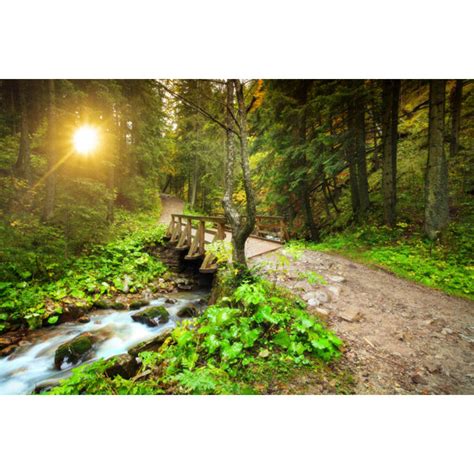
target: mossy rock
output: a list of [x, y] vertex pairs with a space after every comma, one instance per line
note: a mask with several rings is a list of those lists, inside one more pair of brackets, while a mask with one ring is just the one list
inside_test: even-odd
[[62, 364], [66, 361], [75, 364], [82, 360], [91, 353], [95, 338], [89, 333], [84, 333], [59, 346], [55, 354], [54, 364], [56, 369], [60, 371]]
[[133, 357], [137, 357], [140, 352], [149, 352], [147, 351], [155, 352], [161, 347], [164, 342], [171, 334], [173, 330], [172, 328], [168, 328], [162, 332], [158, 335], [152, 339], [147, 341], [142, 342], [132, 347], [128, 350], [128, 354]]
[[130, 303], [129, 307], [132, 311], [133, 310], [139, 309], [150, 304], [148, 300], [140, 299]]
[[94, 302], [94, 308], [99, 309], [109, 309], [111, 306], [110, 302], [104, 299], [98, 299], [98, 300]]
[[167, 309], [163, 306], [153, 306], [137, 313], [131, 316], [134, 321], [139, 322], [151, 327], [157, 326], [159, 324], [164, 324], [169, 321], [169, 313]]
[[116, 310], [125, 310], [127, 307], [124, 303], [116, 301], [111, 303], [110, 308]]
[[193, 304], [188, 304], [182, 308], [178, 311], [177, 316], [180, 318], [190, 318], [198, 316], [199, 312], [198, 308]]
[[136, 358], [128, 354], [122, 354], [118, 356], [114, 356], [108, 360], [113, 360], [113, 365], [109, 367], [105, 370], [105, 375], [112, 378], [118, 375], [125, 379], [129, 379], [133, 377], [137, 372], [139, 368], [139, 364], [136, 360]]

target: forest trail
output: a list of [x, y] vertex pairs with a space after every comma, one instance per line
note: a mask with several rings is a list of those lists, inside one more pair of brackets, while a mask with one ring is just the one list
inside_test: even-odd
[[[292, 260], [285, 270], [268, 272], [268, 278], [289, 289], [308, 301], [310, 308], [322, 315], [329, 325], [347, 344], [340, 364], [355, 375], [355, 394], [474, 394], [474, 303], [442, 293], [396, 277], [381, 269], [372, 269], [339, 256], [313, 251], [304, 251], [300, 259]], [[314, 385], [311, 379], [296, 381], [298, 393], [320, 393], [323, 388]], [[280, 251], [255, 259], [270, 270], [278, 260]], [[324, 277], [328, 284], [312, 284], [303, 276], [308, 272], [316, 272]]]
[[[278, 242], [274, 242], [256, 237], [248, 237], [245, 248], [246, 257], [251, 258], [276, 250], [283, 246]], [[176, 197], [165, 194], [161, 194], [162, 208], [161, 217], [160, 215], [159, 223], [167, 225], [170, 223], [172, 213], [173, 214], [183, 214], [184, 208], [184, 201]], [[214, 235], [213, 233], [206, 232], [206, 242], [212, 242]], [[231, 242], [231, 232], [226, 232], [225, 241]]]

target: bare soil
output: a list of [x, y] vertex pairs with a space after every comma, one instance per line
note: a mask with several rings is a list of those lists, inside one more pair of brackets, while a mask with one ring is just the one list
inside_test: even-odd
[[[343, 356], [338, 364], [337, 370], [350, 370], [354, 380], [354, 392], [360, 394], [474, 394], [474, 302], [450, 296], [443, 293], [399, 278], [381, 269], [372, 269], [339, 256], [312, 251], [304, 251], [302, 256], [280, 271], [272, 271], [278, 258], [279, 251], [252, 259], [262, 264], [267, 277], [307, 300], [311, 310], [319, 314], [345, 343]], [[301, 381], [297, 381], [291, 392], [308, 393], [325, 393], [324, 389], [319, 385], [312, 386], [312, 378], [307, 376]], [[318, 273], [325, 278], [327, 284], [309, 283], [304, 274], [308, 271]]]

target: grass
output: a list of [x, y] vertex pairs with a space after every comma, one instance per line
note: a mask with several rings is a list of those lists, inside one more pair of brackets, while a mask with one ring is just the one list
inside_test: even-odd
[[367, 226], [355, 229], [349, 229], [339, 234], [327, 237], [323, 242], [317, 244], [300, 241], [293, 241], [286, 244], [291, 248], [301, 248], [339, 254], [362, 263], [379, 266], [399, 276], [443, 291], [448, 294], [474, 300], [474, 233], [471, 225], [465, 224], [452, 224], [442, 241], [434, 243], [424, 238], [420, 233], [415, 231], [407, 223], [399, 223], [394, 230], [384, 226]]

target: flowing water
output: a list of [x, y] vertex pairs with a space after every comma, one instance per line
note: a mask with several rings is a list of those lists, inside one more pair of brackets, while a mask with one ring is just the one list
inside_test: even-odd
[[54, 368], [54, 355], [58, 346], [85, 332], [96, 333], [101, 336], [101, 342], [96, 343], [94, 356], [87, 361], [110, 357], [124, 353], [130, 348], [139, 343], [151, 339], [167, 328], [174, 327], [179, 319], [176, 315], [179, 310], [187, 304], [192, 303], [199, 307], [199, 301], [208, 294], [204, 291], [176, 293], [169, 296], [178, 302], [174, 304], [165, 303], [166, 297], [150, 301], [150, 306], [164, 305], [170, 313], [170, 318], [167, 323], [152, 327], [132, 320], [131, 315], [144, 309], [134, 310], [103, 310], [88, 314], [91, 321], [85, 324], [77, 323], [65, 323], [53, 328], [42, 329], [34, 332], [29, 340], [31, 344], [25, 347], [21, 347], [8, 357], [0, 360], [0, 394], [27, 394], [32, 392], [37, 384], [45, 380], [67, 377], [73, 367], [63, 364], [60, 371]]

